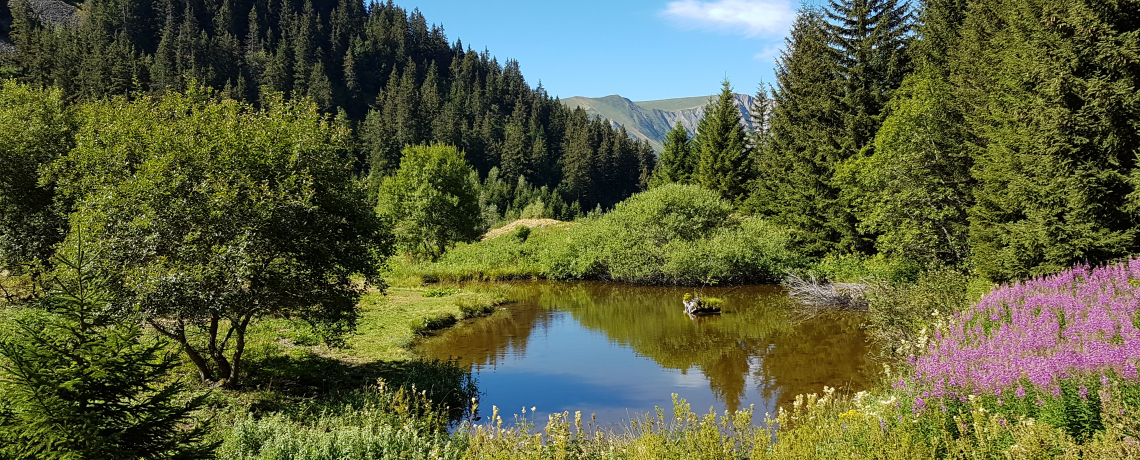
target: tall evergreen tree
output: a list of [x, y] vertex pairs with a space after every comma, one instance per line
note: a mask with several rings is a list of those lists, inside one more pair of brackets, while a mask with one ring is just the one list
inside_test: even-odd
[[962, 264], [969, 257], [967, 209], [972, 206], [975, 183], [970, 173], [972, 166], [970, 135], [955, 86], [950, 83], [950, 54], [956, 50], [959, 30], [966, 11], [966, 0], [931, 0], [925, 4], [918, 29], [919, 35], [912, 49], [918, 70], [906, 79], [889, 106], [889, 114], [876, 136], [873, 152], [868, 156], [856, 155], [841, 169], [843, 194], [858, 210], [862, 230], [877, 235], [876, 250], [930, 264]]
[[840, 145], [844, 132], [842, 120], [842, 86], [838, 76], [838, 63], [830, 46], [823, 11], [806, 5], [799, 11], [776, 67], [776, 89], [773, 95], [774, 106], [769, 119], [766, 146], [755, 156], [758, 164], [751, 197], [745, 204], [745, 208], [769, 216], [793, 229], [796, 242], [805, 253], [818, 256], [831, 252], [845, 251], [862, 244], [854, 231], [855, 219], [839, 202], [839, 190], [831, 183], [835, 165], [844, 158]]
[[1140, 251], [1137, 212], [1140, 208], [1140, 173], [1137, 169], [1137, 153], [1140, 149], [1140, 52], [1140, 1], [1057, 0], [1005, 0], [969, 5], [958, 62], [962, 95], [970, 106], [971, 131], [981, 138], [973, 170], [979, 183], [975, 205], [970, 212], [970, 232], [975, 265], [982, 274], [998, 281], [1051, 272], [1084, 261], [1104, 261]]
[[693, 151], [689, 134], [679, 121], [675, 127], [667, 133], [664, 142], [664, 148], [660, 155], [653, 181], [653, 186], [675, 183], [688, 184], [692, 183], [692, 176], [696, 168], [695, 160], [696, 156]]
[[734, 104], [735, 97], [729, 82], [724, 80], [720, 95], [706, 106], [704, 118], [700, 121], [694, 141], [698, 152], [695, 171], [692, 177], [693, 181], [709, 189], [717, 192], [726, 199], [739, 201], [745, 198], [744, 194], [751, 170], [745, 145], [745, 134], [741, 122], [741, 114]]
[[826, 28], [838, 61], [838, 76], [843, 82], [843, 122], [847, 132], [840, 140], [846, 156], [854, 155], [871, 144], [885, 114], [886, 104], [910, 70], [910, 61], [907, 48], [913, 21], [907, 0], [831, 0], [824, 12], [828, 20]]

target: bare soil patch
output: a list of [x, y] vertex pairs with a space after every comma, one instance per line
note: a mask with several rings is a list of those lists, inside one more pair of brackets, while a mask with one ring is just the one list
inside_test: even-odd
[[561, 221], [550, 219], [520, 219], [504, 226], [487, 232], [480, 238], [484, 241], [498, 237], [508, 233], [520, 226], [525, 226], [533, 228], [538, 227], [543, 227], [560, 223]]

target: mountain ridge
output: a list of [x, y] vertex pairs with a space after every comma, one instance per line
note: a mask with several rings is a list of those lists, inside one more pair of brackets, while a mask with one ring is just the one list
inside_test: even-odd
[[[704, 114], [705, 107], [715, 95], [666, 99], [636, 102], [622, 96], [615, 94], [596, 98], [577, 96], [561, 99], [562, 104], [570, 108], [582, 108], [588, 115], [607, 119], [615, 127], [624, 127], [629, 135], [647, 141], [657, 153], [663, 151], [663, 142], [667, 133], [679, 122], [688, 131], [691, 136], [695, 135], [697, 127]], [[750, 95], [734, 93], [734, 105], [740, 110], [742, 117], [742, 125], [747, 129], [751, 128], [749, 109], [753, 103], [753, 99]]]

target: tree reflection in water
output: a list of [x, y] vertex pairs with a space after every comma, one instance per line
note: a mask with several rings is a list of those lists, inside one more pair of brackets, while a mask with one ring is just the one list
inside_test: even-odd
[[[803, 322], [792, 321], [788, 298], [779, 286], [754, 286], [699, 289], [702, 295], [724, 298], [723, 315], [690, 318], [682, 312], [681, 298], [685, 292], [693, 292], [692, 288], [633, 286], [595, 282], [532, 282], [511, 284], [511, 297], [521, 300], [487, 318], [473, 321], [421, 342], [416, 351], [426, 357], [444, 359], [453, 358], [484, 373], [497, 371], [508, 359], [527, 360], [529, 341], [575, 327], [592, 332], [573, 340], [605, 340], [617, 346], [610, 350], [627, 350], [651, 360], [660, 368], [678, 371], [690, 377], [695, 371], [705, 378], [713, 397], [731, 411], [740, 408], [750, 392], [781, 405], [790, 403], [796, 394], [821, 391], [824, 385], [855, 390], [868, 387], [876, 372], [867, 360], [865, 338], [859, 327], [860, 316], [826, 316]], [[586, 360], [568, 360], [565, 372], [589, 374], [610, 356], [591, 356]], [[590, 398], [590, 388], [581, 388], [582, 395], [550, 395], [573, 401]], [[568, 314], [577, 325], [553, 325]], [[653, 408], [629, 407], [634, 414]], [[607, 368], [608, 376], [617, 379], [613, 368]], [[540, 359], [558, 359], [548, 353]], [[565, 387], [551, 391], [567, 392]], [[518, 376], [520, 368], [510, 370]]]

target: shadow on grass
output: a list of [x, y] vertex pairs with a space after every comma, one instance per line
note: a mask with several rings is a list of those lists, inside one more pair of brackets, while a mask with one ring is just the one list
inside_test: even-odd
[[298, 355], [274, 354], [255, 357], [245, 363], [246, 377], [243, 391], [255, 395], [249, 409], [254, 412], [290, 410], [309, 403], [324, 406], [332, 405], [364, 389], [377, 386], [378, 379], [383, 379], [390, 389], [403, 388], [407, 391], [425, 392], [428, 399], [437, 407], [446, 407], [450, 419], [456, 420], [464, 415], [477, 391], [475, 383], [468, 370], [460, 367], [454, 362], [430, 360], [384, 361], [354, 363], [310, 353]]

